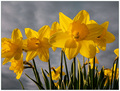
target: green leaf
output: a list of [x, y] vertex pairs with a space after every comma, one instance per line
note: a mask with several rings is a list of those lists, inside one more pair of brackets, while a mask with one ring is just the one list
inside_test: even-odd
[[63, 51], [61, 49], [61, 60], [60, 67], [61, 65], [60, 77], [60, 83], [59, 86], [60, 84], [60, 88], [61, 90], [62, 82], [62, 70], [63, 58]]
[[23, 90], [24, 90], [24, 87], [21, 81], [19, 80], [17, 81], [19, 81], [21, 85]]
[[106, 85], [104, 89], [107, 89], [108, 91], [110, 82], [109, 80], [109, 76], [108, 75], [106, 79], [107, 81]]
[[83, 83], [84, 85], [83, 78], [83, 74], [81, 70], [80, 72], [80, 89], [83, 89]]
[[119, 89], [119, 80], [115, 79], [114, 80], [113, 89]]
[[36, 63], [35, 65], [35, 60], [33, 58], [33, 64], [34, 66], [33, 71], [37, 82], [43, 86], [41, 81], [40, 78], [39, 74], [37, 70]]
[[68, 82], [69, 82], [69, 78], [67, 65], [65, 54], [63, 51], [64, 56], [64, 60], [66, 72], [66, 74]]
[[81, 79], [81, 72], [80, 74], [81, 69], [81, 65], [79, 59], [77, 57], [78, 65], [78, 87], [80, 90], [80, 86], [81, 84], [80, 85]]
[[49, 86], [49, 81], [47, 77], [42, 68], [41, 67], [43, 77], [44, 79], [45, 84], [46, 88], [46, 89], [50, 89]]
[[100, 89], [104, 89], [104, 85], [106, 80], [106, 78], [103, 78], [100, 84]]
[[73, 61], [73, 89], [75, 89], [75, 85], [76, 81], [75, 82], [76, 74], [76, 59], [75, 61], [76, 58], [74, 56]]
[[104, 78], [104, 69], [102, 67], [100, 74], [98, 84], [99, 87], [101, 83], [101, 82]]
[[116, 61], [116, 66], [115, 70], [114, 77], [113, 89], [116, 89], [117, 88], [116, 84], [117, 86], [116, 82], [117, 83], [116, 75], [117, 71], [118, 59]]
[[30, 79], [37, 85], [39, 89], [43, 89], [44, 91], [44, 89], [41, 84], [40, 84], [31, 78], [25, 73], [26, 76]]
[[52, 80], [51, 71], [50, 62], [50, 58], [48, 61], [48, 65], [50, 78], [49, 77], [50, 81], [50, 91], [52, 88]]
[[91, 69], [91, 79], [92, 89], [95, 89], [95, 84], [94, 80], [95, 68], [95, 58], [94, 56], [93, 65], [93, 69]]
[[70, 80], [68, 84], [68, 89], [73, 89], [73, 75], [71, 75], [70, 78]]
[[86, 79], [86, 72], [85, 61], [85, 57], [83, 55], [83, 62], [84, 74], [84, 79]]
[[68, 83], [67, 79], [67, 75], [64, 76], [64, 81], [63, 79], [65, 86], [65, 88], [67, 83]]

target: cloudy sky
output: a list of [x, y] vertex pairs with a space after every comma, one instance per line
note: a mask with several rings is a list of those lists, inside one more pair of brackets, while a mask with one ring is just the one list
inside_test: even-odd
[[[106, 21], [109, 21], [109, 24], [108, 31], [115, 35], [116, 39], [113, 43], [109, 44], [107, 44], [107, 48], [104, 52], [102, 51], [98, 54], [97, 55], [99, 62], [98, 68], [100, 69], [104, 64], [105, 68], [111, 68], [112, 66], [113, 61], [116, 56], [113, 51], [114, 51], [114, 49], [118, 48], [119, 42], [118, 43], [119, 23], [119, 15], [118, 8], [119, 2], [117, 1], [109, 1], [105, 2], [101, 1], [93, 2], [95, 1], [90, 2], [86, 1], [85, 2], [79, 1], [74, 1], [76, 2], [70, 1], [65, 1], [67, 2], [59, 1], [25, 1], [2, 1], [1, 6], [1, 35], [2, 39], [4, 37], [11, 38], [11, 34], [12, 32], [15, 28], [19, 28], [21, 30], [24, 40], [26, 37], [24, 32], [24, 28], [31, 28], [37, 31], [42, 27], [42, 26], [47, 25], [51, 26], [54, 21], [59, 21], [59, 12], [63, 12], [66, 15], [72, 19], [73, 19], [76, 14], [80, 11], [82, 10], [86, 10], [90, 14], [90, 18], [96, 21], [100, 24], [101, 24]], [[10, 63], [1, 66], [1, 80], [2, 80], [1, 84], [2, 89], [21, 89], [21, 87], [19, 81], [15, 79], [16, 75], [11, 71], [9, 69]], [[34, 78], [34, 76], [31, 69], [25, 69], [22, 76], [20, 79], [25, 87], [25, 89], [38, 89], [35, 84], [24, 75], [24, 73], [27, 73], [30, 77]], [[60, 49], [57, 49], [56, 52], [53, 52], [51, 48], [50, 51], [51, 66], [58, 67], [60, 64]], [[47, 65], [48, 67], [48, 64], [39, 60], [37, 56], [35, 59], [37, 64], [38, 70], [40, 73], [41, 80], [43, 81], [42, 75], [41, 74], [41, 67], [48, 70]], [[80, 59], [81, 65], [82, 63], [82, 57], [79, 53], [78, 58]], [[73, 60], [67, 60], [68, 65], [70, 65], [72, 61]], [[3, 57], [1, 60], [3, 61]]]

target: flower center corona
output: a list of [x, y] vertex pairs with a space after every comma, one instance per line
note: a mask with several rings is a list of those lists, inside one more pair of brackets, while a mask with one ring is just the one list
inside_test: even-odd
[[35, 38], [29, 38], [27, 41], [27, 46], [29, 50], [33, 50], [37, 49], [40, 45], [40, 43], [39, 39], [38, 39], [34, 37]]
[[80, 21], [75, 21], [77, 22], [73, 22], [70, 26], [71, 27], [70, 30], [71, 30], [73, 39], [77, 41], [83, 40], [88, 34], [88, 29], [86, 25], [85, 24], [81, 24]]

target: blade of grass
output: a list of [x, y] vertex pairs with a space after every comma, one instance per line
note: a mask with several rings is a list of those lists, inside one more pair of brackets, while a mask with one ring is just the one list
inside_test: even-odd
[[30, 79], [37, 85], [39, 89], [44, 89], [41, 84], [40, 84], [31, 78], [25, 73], [26, 76]]

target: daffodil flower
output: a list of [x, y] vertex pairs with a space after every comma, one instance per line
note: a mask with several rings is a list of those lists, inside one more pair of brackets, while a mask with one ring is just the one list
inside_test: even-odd
[[42, 26], [44, 27], [40, 28], [38, 32], [35, 31], [29, 28], [25, 28], [25, 33], [27, 37], [28, 38], [24, 40], [23, 43], [23, 49], [27, 51], [26, 60], [26, 61], [30, 61], [31, 60], [38, 55], [38, 56], [41, 61], [48, 62], [49, 58], [49, 48], [51, 47], [48, 41], [48, 39], [50, 35], [50, 27], [46, 25], [47, 26]]
[[24, 68], [23, 61], [23, 54], [22, 54], [20, 59], [19, 60], [15, 60], [13, 57], [10, 61], [11, 63], [11, 67], [10, 65], [9, 70], [13, 70], [14, 72], [15, 74], [16, 72], [17, 77], [16, 75], [16, 79], [20, 79], [21, 76]]
[[[60, 31], [62, 31], [59, 23], [57, 22], [53, 22], [52, 27], [51, 25], [50, 36], [51, 36], [57, 32]], [[54, 52], [56, 49], [57, 48], [53, 46], [52, 48]]]
[[[55, 69], [55, 67], [52, 67], [53, 71], [51, 71], [52, 80], [59, 80], [60, 77], [61, 67], [60, 65], [59, 67]], [[65, 75], [65, 72], [62, 72], [62, 75]], [[62, 66], [62, 70], [64, 67], [65, 66]], [[49, 77], [49, 74], [46, 75]]]
[[117, 56], [118, 58], [119, 56], [119, 48], [118, 48], [114, 50], [114, 52]]
[[[104, 73], [105, 78], [107, 75], [109, 78], [110, 84], [111, 82], [111, 78], [113, 81], [115, 73], [116, 64], [114, 64], [114, 70], [113, 67], [110, 69], [107, 68], [106, 70], [103, 65]], [[119, 68], [117, 68], [116, 75], [116, 79], [118, 79], [119, 75]], [[104, 86], [107, 84], [108, 79], [106, 79]], [[113, 70], [113, 80], [112, 77], [112, 68]], [[100, 72], [99, 71], [99, 73], [100, 73]]]
[[92, 40], [96, 38], [102, 34], [103, 28], [102, 26], [101, 28], [101, 26], [97, 24], [92, 24], [93, 20], [89, 20], [90, 18], [89, 13], [84, 10], [81, 11], [75, 16], [73, 20], [68, 17], [61, 12], [59, 14], [59, 19], [60, 25], [62, 29], [62, 32], [58, 32], [56, 33], [52, 36], [51, 37], [49, 41], [51, 44], [52, 45], [56, 47], [63, 48], [64, 48], [65, 52], [66, 55], [69, 60], [73, 58], [79, 53], [85, 57], [89, 58], [93, 58], [95, 56], [96, 52], [96, 48], [95, 44]]
[[59, 89], [60, 88], [59, 85], [59, 81], [55, 83], [54, 83], [57, 88]]
[[95, 39], [94, 41], [99, 48], [104, 51], [106, 50], [106, 44], [109, 43], [110, 43], [114, 42], [115, 38], [115, 36], [111, 33], [107, 31], [107, 30], [109, 23], [107, 20], [106, 22], [105, 22], [102, 24], [100, 25], [104, 28], [102, 34]]
[[14, 29], [11, 36], [11, 39], [7, 38], [2, 38], [2, 42], [1, 40], [2, 44], [1, 48], [2, 46], [1, 54], [2, 58], [5, 58], [3, 62], [3, 65], [7, 63], [7, 61], [8, 63], [10, 59], [14, 57], [15, 60], [19, 60], [21, 56], [22, 52], [22, 40], [23, 38], [21, 33], [19, 29]]
[[[94, 58], [90, 58], [89, 64], [90, 62], [91, 66], [91, 69], [93, 69], [93, 64]], [[99, 62], [96, 56], [95, 58], [95, 64], [99, 64]], [[85, 64], [89, 63], [88, 62], [87, 60]], [[95, 68], [96, 70], [96, 67]]]

